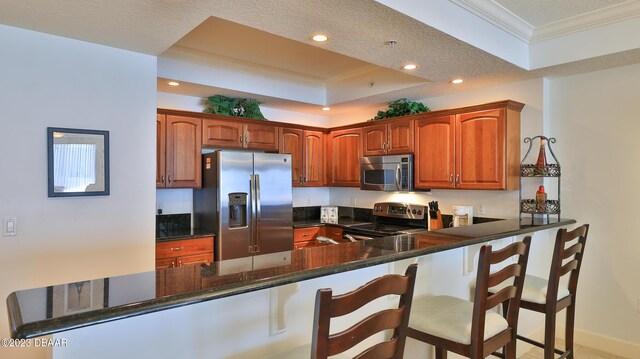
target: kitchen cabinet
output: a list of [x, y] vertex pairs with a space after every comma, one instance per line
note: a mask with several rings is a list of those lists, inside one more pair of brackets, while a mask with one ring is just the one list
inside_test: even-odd
[[417, 120], [415, 127], [416, 159], [414, 183], [416, 188], [446, 188], [488, 190], [510, 190], [519, 188], [520, 112], [524, 105], [513, 101], [504, 101], [496, 103], [461, 109], [457, 113], [452, 111], [440, 116], [427, 115], [422, 119]]
[[157, 114], [157, 140], [156, 163], [156, 188], [201, 188], [201, 119], [189, 117]]
[[334, 240], [341, 242], [343, 242], [343, 231], [342, 227], [333, 226], [329, 225], [325, 225], [324, 227], [323, 225], [323, 235]]
[[320, 231], [323, 226], [316, 226], [318, 227], [298, 228], [293, 230], [294, 249], [302, 248], [307, 247], [313, 247], [323, 245], [317, 241], [317, 237], [321, 235]]
[[220, 148], [237, 148], [261, 150], [269, 152], [276, 152], [278, 149], [278, 127], [272, 124], [267, 123], [263, 124], [244, 122], [234, 119], [213, 119], [205, 118], [203, 121], [202, 142], [204, 146]]
[[279, 138], [280, 144], [279, 149], [279, 153], [292, 155], [292, 185], [295, 187], [318, 187], [324, 185], [324, 133], [318, 131], [314, 131], [291, 128], [280, 128]]
[[156, 242], [156, 269], [170, 268], [202, 264], [209, 264], [213, 262], [213, 236], [162, 242]]
[[412, 153], [414, 149], [414, 145], [413, 122], [408, 118], [403, 119], [397, 119], [387, 123], [367, 126], [362, 129], [363, 143], [363, 156], [395, 154], [401, 154]]
[[327, 156], [329, 156], [327, 170], [328, 186], [351, 187], [360, 187], [360, 159], [362, 156], [362, 132], [359, 127], [354, 129], [350, 129], [333, 131], [329, 134]]

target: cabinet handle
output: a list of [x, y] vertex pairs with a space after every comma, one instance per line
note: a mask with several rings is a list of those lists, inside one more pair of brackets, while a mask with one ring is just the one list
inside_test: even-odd
[[301, 174], [299, 177], [299, 183], [301, 184], [305, 183], [303, 181], [303, 177]]
[[339, 232], [334, 232], [333, 235], [336, 236], [340, 236], [343, 235]]
[[171, 262], [170, 267], [170, 268], [174, 268], [175, 266], [175, 262]]
[[388, 145], [387, 150], [391, 150], [392, 146], [392, 139], [390, 138], [388, 143], [386, 144]]
[[305, 233], [301, 235], [304, 237], [308, 237], [311, 235], [309, 233]]
[[165, 182], [165, 174], [162, 174], [161, 179], [161, 183], [164, 184]]
[[239, 143], [244, 143], [244, 137], [245, 136], [241, 135], [239, 141], [241, 142]]
[[460, 182], [460, 176], [458, 173], [456, 176], [456, 180], [455, 181], [457, 186]]
[[168, 175], [168, 183], [171, 184], [173, 180], [172, 181], [172, 176], [170, 175]]
[[303, 176], [303, 184], [307, 182], [307, 177], [305, 176]]
[[183, 247], [171, 247], [170, 250], [173, 251], [179, 251], [183, 250]]
[[453, 185], [453, 174], [451, 173], [449, 177], [449, 181], [450, 185]]
[[182, 265], [182, 261], [178, 261], [178, 267], [181, 267]]

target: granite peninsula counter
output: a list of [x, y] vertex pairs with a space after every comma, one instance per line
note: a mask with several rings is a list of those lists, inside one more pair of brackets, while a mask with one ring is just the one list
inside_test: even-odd
[[[563, 219], [546, 224], [533, 225], [513, 219], [408, 235], [393, 236], [344, 244], [299, 249], [291, 251], [217, 262], [210, 265], [192, 266], [164, 269], [151, 272], [58, 285], [14, 292], [7, 298], [10, 326], [13, 338], [32, 338], [212, 300], [381, 264], [429, 254], [489, 241], [577, 223], [572, 219]], [[143, 282], [155, 286], [155, 293], [142, 292], [136, 297], [136, 291]], [[128, 300], [120, 300], [117, 291], [126, 291]]]

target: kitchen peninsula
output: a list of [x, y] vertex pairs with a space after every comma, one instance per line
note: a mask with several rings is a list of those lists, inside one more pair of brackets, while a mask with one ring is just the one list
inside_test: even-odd
[[[577, 222], [572, 219], [563, 219], [546, 224], [533, 225], [514, 219], [510, 219], [436, 231], [387, 237], [329, 246], [315, 247], [219, 262], [208, 265], [163, 269], [152, 272], [80, 282], [14, 292], [7, 299], [12, 338], [32, 338], [209, 301], [316, 278], [445, 251], [452, 249], [509, 237], [570, 225]], [[77, 294], [77, 303], [70, 304], [69, 298], [76, 294], [71, 289], [86, 286], [88, 296], [85, 303], [81, 298], [81, 289]], [[136, 293], [144, 282], [156, 290], [151, 293]], [[135, 300], [112, 302], [110, 298], [135, 297]], [[118, 282], [117, 289], [109, 284]], [[126, 291], [126, 296], [115, 291]]]

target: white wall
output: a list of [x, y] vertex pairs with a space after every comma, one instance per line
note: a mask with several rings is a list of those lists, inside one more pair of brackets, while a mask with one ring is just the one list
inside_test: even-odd
[[637, 346], [636, 357], [640, 356], [640, 298], [640, 282], [637, 277], [640, 272], [640, 243], [637, 232], [637, 205], [640, 201], [640, 168], [637, 164], [640, 153], [638, 106], [640, 102], [640, 64], [558, 79], [550, 80], [550, 134], [558, 139], [556, 152], [562, 164], [562, 195], [563, 211], [580, 222], [591, 224], [579, 286], [576, 325], [581, 330], [633, 343]]
[[[0, 295], [1, 303], [13, 291], [72, 281], [150, 270], [154, 268], [154, 224], [155, 115], [156, 61], [154, 57], [0, 25], [0, 70], [2, 79], [0, 83], [0, 154], [0, 217], [18, 216], [18, 235], [14, 237], [0, 237]], [[46, 130], [47, 126], [106, 130], [110, 131], [110, 165], [111, 195], [97, 197], [47, 198], [47, 163]], [[0, 347], [0, 358], [38, 357], [44, 354], [25, 350], [10, 350]], [[0, 338], [10, 337], [6, 310], [0, 310]]]

